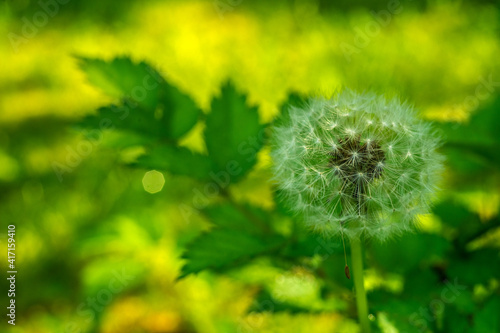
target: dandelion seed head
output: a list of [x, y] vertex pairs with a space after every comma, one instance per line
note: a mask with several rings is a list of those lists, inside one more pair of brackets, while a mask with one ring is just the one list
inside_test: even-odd
[[385, 240], [412, 229], [418, 215], [427, 213], [437, 188], [443, 159], [435, 150], [440, 144], [429, 124], [417, 119], [411, 106], [396, 99], [389, 99], [373, 94], [359, 94], [345, 89], [330, 99], [322, 98], [312, 98], [302, 107], [290, 107], [284, 121], [273, 128], [273, 172], [284, 201], [309, 225], [319, 232], [333, 236], [342, 234], [349, 238], [363, 236]]

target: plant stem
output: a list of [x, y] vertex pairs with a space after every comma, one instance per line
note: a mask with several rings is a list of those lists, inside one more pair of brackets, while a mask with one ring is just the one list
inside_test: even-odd
[[367, 299], [365, 290], [364, 286], [363, 269], [363, 259], [362, 244], [360, 239], [355, 238], [351, 240], [351, 257], [353, 272], [353, 276], [355, 288], [355, 292], [358, 315], [362, 333], [370, 333], [370, 325], [368, 317], [368, 310]]

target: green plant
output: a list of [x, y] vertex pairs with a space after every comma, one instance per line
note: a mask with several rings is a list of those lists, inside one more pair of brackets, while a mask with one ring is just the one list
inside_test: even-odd
[[[171, 204], [179, 208], [177, 219], [183, 230], [177, 242], [184, 261], [178, 279], [199, 273], [207, 281], [217, 281], [214, 275], [224, 274], [244, 284], [247, 290], [252, 290], [253, 302], [245, 311], [272, 314], [280, 312], [316, 314], [339, 313], [343, 319], [339, 326], [345, 331], [357, 330], [355, 308], [352, 304], [352, 283], [338, 267], [343, 261], [352, 263], [358, 313], [364, 331], [369, 330], [367, 302], [363, 292], [362, 258], [364, 253], [370, 263], [370, 274], [384, 279], [378, 287], [368, 286], [370, 298], [370, 316], [383, 332], [396, 328], [402, 331], [495, 331], [498, 305], [498, 288], [495, 277], [499, 275], [498, 252], [494, 249], [471, 247], [471, 243], [488, 241], [488, 235], [498, 227], [498, 217], [482, 222], [476, 214], [447, 198], [433, 208], [433, 217], [442, 220], [442, 230], [417, 234], [408, 232], [417, 221], [414, 214], [425, 212], [435, 189], [442, 158], [435, 150], [439, 143], [429, 126], [417, 119], [409, 105], [369, 94], [359, 95], [347, 90], [330, 100], [316, 97], [307, 102], [292, 93], [281, 107], [281, 116], [272, 124], [259, 122], [258, 108], [249, 106], [245, 95], [231, 83], [225, 83], [212, 99], [208, 110], [202, 111], [190, 96], [169, 83], [158, 71], [145, 63], [135, 63], [126, 57], [109, 61], [81, 58], [81, 65], [91, 82], [116, 99], [115, 104], [102, 107], [78, 123], [89, 135], [102, 128], [98, 141], [110, 156], [139, 169], [131, 172], [140, 177], [141, 171], [155, 169], [171, 175], [171, 185], [179, 182], [178, 189], [169, 188]], [[497, 104], [474, 117], [467, 126], [437, 125], [447, 138], [443, 148], [448, 160], [447, 178], [461, 179], [456, 185], [481, 184], [476, 179], [478, 171], [490, 175], [492, 187], [498, 179], [496, 149], [499, 143], [495, 125], [498, 117]], [[273, 187], [270, 170], [257, 163], [264, 147], [269, 146], [268, 132], [273, 133], [274, 170], [283, 172], [275, 198], [269, 198], [273, 205], [264, 207], [241, 196], [249, 183], [258, 184], [258, 189]], [[328, 208], [334, 205], [325, 196], [336, 188], [328, 185], [318, 171], [325, 171], [334, 186], [345, 187], [346, 194], [336, 196], [339, 205], [333, 210], [337, 225], [314, 219], [309, 206], [323, 203], [309, 194], [315, 189], [320, 192]], [[289, 143], [294, 136], [305, 140], [319, 153], [295, 154], [296, 159], [279, 160], [287, 152], [280, 143]], [[207, 149], [203, 152], [190, 150], [181, 142], [195, 130], [197, 123]], [[267, 327], [250, 316], [223, 331], [232, 332], [238, 329], [257, 333]], [[445, 290], [448, 294], [450, 282], [456, 292], [443, 313], [432, 308]], [[306, 177], [287, 179], [285, 169], [293, 170], [299, 163], [313, 165]], [[312, 140], [311, 124], [319, 125], [322, 139], [339, 146], [337, 152]], [[317, 108], [318, 114], [311, 116], [311, 105], [329, 110], [332, 117], [343, 117], [337, 126], [332, 129], [333, 120]], [[357, 164], [341, 163], [353, 147], [362, 152], [353, 160]], [[375, 190], [378, 195], [389, 189], [387, 196], [367, 203], [367, 192]], [[342, 234], [348, 238], [352, 255], [342, 252]], [[381, 123], [386, 117], [406, 124], [407, 128]], [[297, 206], [297, 190], [301, 185], [308, 194]], [[342, 97], [346, 113], [331, 111]], [[397, 183], [404, 171], [413, 176], [403, 183]], [[389, 142], [397, 142], [392, 155], [388, 152]], [[368, 142], [369, 136], [376, 138], [376, 145]], [[365, 226], [358, 224], [372, 218], [371, 223]], [[339, 172], [333, 172], [333, 163], [337, 163]], [[307, 187], [306, 180], [312, 181], [313, 187]], [[155, 199], [163, 201], [162, 193]]]
[[[363, 284], [361, 239], [374, 238], [378, 240], [384, 240], [412, 229], [418, 215], [428, 213], [430, 202], [436, 190], [442, 168], [442, 156], [435, 151], [440, 142], [427, 123], [417, 120], [411, 106], [396, 99], [389, 100], [373, 94], [359, 94], [345, 89], [330, 99], [313, 98], [300, 107], [290, 107], [285, 118], [274, 130], [274, 175], [283, 194], [283, 198], [290, 208], [303, 216], [306, 223], [313, 229], [329, 236], [345, 236], [351, 240], [352, 258], [355, 272], [354, 277], [356, 287], [359, 316], [364, 331], [369, 331], [367, 304]], [[350, 277], [346, 260], [346, 276]]]

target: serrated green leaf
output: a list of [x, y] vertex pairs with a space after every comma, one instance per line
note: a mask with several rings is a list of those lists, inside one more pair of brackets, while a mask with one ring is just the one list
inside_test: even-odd
[[181, 137], [194, 127], [197, 122], [201, 112], [200, 108], [196, 104], [189, 96], [185, 94], [175, 87], [164, 81], [161, 86], [160, 95], [160, 101], [161, 118], [160, 122], [162, 125], [162, 137], [172, 139], [177, 139]]
[[273, 122], [273, 126], [279, 126], [282, 124], [286, 124], [290, 120], [289, 113], [289, 109], [292, 107], [305, 107], [307, 102], [307, 98], [300, 94], [295, 92], [291, 92], [287, 97], [287, 98], [280, 106], [280, 115]]
[[201, 111], [194, 101], [187, 95], [164, 80], [158, 72], [144, 62], [134, 63], [129, 58], [117, 58], [109, 62], [97, 59], [80, 58], [81, 62], [81, 67], [86, 73], [90, 82], [99, 87], [106, 93], [123, 101], [123, 105], [106, 107], [98, 110], [97, 114], [86, 117], [80, 124], [85, 127], [96, 129], [100, 128], [103, 119], [109, 119], [115, 129], [140, 134], [151, 139], [170, 140], [177, 140], [189, 131], [197, 122]]
[[284, 102], [282, 106], [282, 110], [286, 107], [292, 105], [290, 106], [300, 107], [304, 107], [304, 106], [307, 102], [307, 97], [304, 95], [300, 93], [296, 92], [291, 92], [288, 96], [286, 101]]
[[187, 247], [186, 252], [183, 257], [188, 262], [183, 266], [180, 279], [190, 274], [199, 272], [206, 269], [219, 269], [235, 267], [240, 264], [253, 257], [270, 251], [279, 246], [283, 241], [281, 237], [276, 237], [265, 239], [233, 230], [223, 229], [215, 229], [198, 237]]
[[204, 212], [213, 224], [214, 224], [218, 227], [226, 229], [237, 230], [249, 234], [261, 234], [266, 230], [268, 230], [269, 226], [265, 224], [267, 222], [265, 212], [258, 208], [243, 204], [237, 207], [231, 204], [220, 205], [207, 207]]
[[126, 105], [109, 105], [111, 106], [102, 107], [97, 110], [97, 114], [87, 116], [80, 121], [78, 126], [94, 131], [98, 130], [102, 136], [106, 130], [121, 131], [134, 135], [139, 134], [146, 140], [150, 142], [157, 139], [159, 135], [159, 128], [158, 123], [153, 116], [147, 113], [142, 109], [132, 108]]
[[135, 63], [130, 59], [126, 57], [116, 58], [108, 62], [100, 59], [95, 59], [79, 57], [80, 63], [80, 67], [86, 74], [90, 83], [100, 88], [107, 94], [113, 97], [120, 98], [126, 97], [142, 106], [154, 111], [158, 103], [159, 91], [159, 74], [150, 67], [145, 62]]
[[182, 175], [192, 177], [201, 180], [209, 180], [211, 167], [210, 161], [207, 156], [191, 152], [190, 150], [184, 147], [180, 147], [168, 145], [163, 145], [149, 150], [146, 154], [139, 157], [134, 165], [149, 169], [164, 170], [176, 175]]
[[[108, 147], [120, 151], [123, 149], [137, 148], [146, 146], [151, 142], [150, 138], [144, 136], [137, 132], [128, 132], [126, 133], [122, 131], [111, 131], [103, 133], [103, 139], [102, 143], [104, 147]], [[88, 139], [92, 140], [92, 136]]]
[[214, 98], [211, 103], [211, 111], [206, 120], [205, 138], [208, 151], [211, 158], [217, 171], [225, 170], [232, 164], [234, 171], [231, 176], [231, 182], [236, 182], [242, 178], [252, 167], [256, 161], [258, 152], [261, 148], [263, 144], [263, 126], [259, 124], [259, 119], [256, 107], [247, 107], [246, 96], [237, 92], [233, 85], [227, 83], [222, 86], [220, 96]]

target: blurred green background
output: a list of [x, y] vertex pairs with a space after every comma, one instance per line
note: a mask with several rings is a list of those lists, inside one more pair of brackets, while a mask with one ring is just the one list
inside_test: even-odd
[[[166, 166], [128, 165], [147, 150], [143, 134], [126, 136], [104, 132], [102, 141], [58, 179], [53, 163], [63, 163], [84, 138], [78, 123], [101, 106], [120, 102], [121, 95], [99, 79], [103, 69], [86, 66], [81, 57], [106, 60], [108, 65], [117, 57], [130, 58], [133, 65], [143, 60], [192, 100], [203, 111], [192, 128], [176, 140], [176, 146], [197, 156], [210, 156], [210, 145], [204, 140], [205, 120], [222, 90], [247, 95], [246, 104], [258, 107], [259, 129], [276, 119], [290, 95], [329, 94], [342, 87], [391, 95], [396, 94], [416, 105], [422, 118], [433, 120], [446, 142], [442, 149], [447, 159], [441, 194], [431, 215], [422, 217], [418, 232], [383, 244], [369, 243], [366, 247], [366, 282], [373, 330], [384, 332], [500, 332], [500, 226], [498, 214], [500, 199], [500, 43], [500, 7], [497, 1], [275, 1], [222, 0], [210, 1], [49, 1], [9, 0], [0, 2], [0, 186], [1, 243], [6, 247], [7, 225], [16, 224], [18, 282], [16, 327], [9, 326], [3, 318], [1, 332], [358, 332], [352, 282], [344, 278], [341, 240], [323, 240], [309, 233], [276, 201], [270, 171], [269, 148], [265, 141], [248, 173], [206, 204], [206, 209], [194, 209], [197, 188], [202, 190], [207, 181], [189, 175], [203, 169], [187, 155]], [[238, 243], [224, 247], [225, 242], [238, 242], [238, 233], [206, 240], [215, 224], [221, 230], [252, 225], [254, 218], [271, 226], [267, 233], [288, 241], [275, 250], [238, 254]], [[113, 83], [127, 82], [134, 77], [126, 65], [106, 74]], [[246, 132], [249, 122], [235, 122], [236, 131]], [[1, 271], [7, 271], [6, 251], [2, 250]], [[234, 260], [223, 256], [225, 252], [236, 252]], [[9, 288], [2, 278], [2, 291]], [[180, 113], [181, 121], [189, 115]]]

